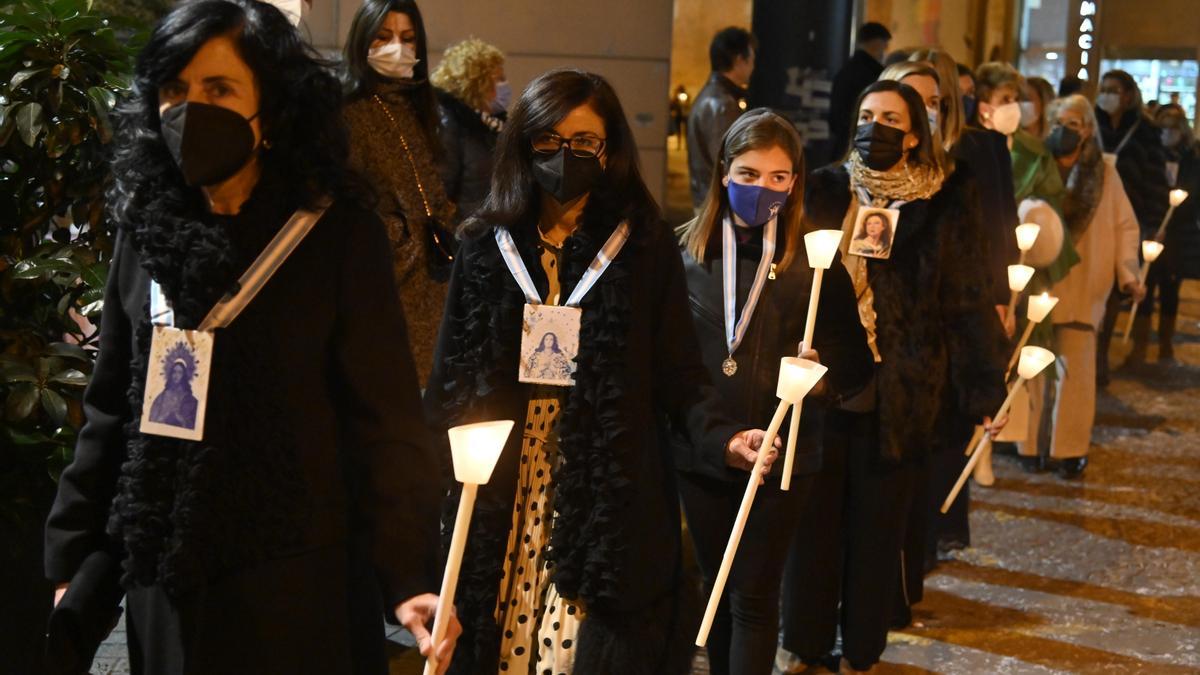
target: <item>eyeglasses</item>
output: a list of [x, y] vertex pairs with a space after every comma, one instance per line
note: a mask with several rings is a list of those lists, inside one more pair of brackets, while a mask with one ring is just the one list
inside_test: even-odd
[[566, 139], [556, 133], [547, 131], [535, 134], [531, 140], [533, 151], [540, 154], [553, 154], [559, 152], [561, 148], [565, 146], [569, 148], [573, 155], [580, 157], [594, 157], [600, 154], [605, 146], [605, 139], [589, 134], [579, 134]]

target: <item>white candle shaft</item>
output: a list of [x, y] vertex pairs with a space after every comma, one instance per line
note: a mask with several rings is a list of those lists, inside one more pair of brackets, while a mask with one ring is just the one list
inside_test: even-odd
[[[1128, 342], [1131, 336], [1132, 328], [1137, 312], [1140, 303], [1136, 299], [1132, 304], [1122, 340], [1123, 344]], [[1139, 272], [1139, 284], [1143, 286], [1148, 275], [1148, 270], [1151, 263], [1148, 261], [1144, 261]]]
[[[966, 481], [973, 471], [981, 456], [986, 443], [990, 443], [990, 436], [985, 431], [974, 448], [972, 456], [940, 509], [941, 513], [946, 513], [962, 488]], [[1024, 379], [1019, 376], [1010, 389], [1006, 398], [996, 415], [991, 419], [998, 420], [1005, 416], [1015, 397], [1017, 390], [1023, 385]]]
[[1033, 330], [1037, 323], [1029, 321], [1014, 351], [1006, 370], [1006, 380], [1010, 377], [1013, 370], [1019, 360], [1021, 350], [1027, 343], [1031, 336]]
[[799, 425], [803, 401], [802, 400], [792, 406], [786, 454], [784, 459], [783, 472], [781, 476], [781, 490], [786, 491], [790, 490], [790, 482], [795, 455], [795, 451], [799, 429]]
[[445, 636], [452, 610], [457, 584], [478, 487], [472, 483], [464, 483], [458, 507], [448, 557], [444, 573], [436, 611], [432, 637], [433, 650], [426, 662], [423, 675], [435, 675], [437, 668], [436, 650]]
[[809, 301], [802, 347], [810, 349], [813, 342], [813, 338], [818, 310], [819, 300], [823, 279], [824, 268], [815, 268]]
[[968, 443], [964, 453], [964, 455], [969, 457], [973, 452], [976, 446], [984, 433], [984, 429], [982, 425], [977, 425], [971, 439]]
[[1016, 310], [1017, 303], [1021, 292], [1013, 290], [1011, 294], [1006, 316], [1011, 317]]
[[1156, 233], [1155, 241], [1161, 241], [1165, 233], [1165, 230], [1176, 207], [1172, 205], [1170, 205]]
[[701, 626], [696, 639], [696, 645], [702, 647], [706, 644], [725, 585], [758, 488], [767, 453], [773, 444], [790, 404], [781, 400], [763, 439], [755, 464], [750, 476], [720, 567], [716, 576]]

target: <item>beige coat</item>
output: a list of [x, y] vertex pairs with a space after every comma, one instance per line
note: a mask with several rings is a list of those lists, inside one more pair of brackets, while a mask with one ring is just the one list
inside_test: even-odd
[[1137, 221], [1117, 171], [1110, 163], [1104, 162], [1104, 185], [1100, 194], [1100, 202], [1085, 233], [1074, 243], [1082, 262], [1072, 267], [1067, 276], [1054, 285], [1051, 294], [1059, 298], [1059, 302], [1050, 316], [1055, 324], [1080, 323], [1096, 327], [1102, 323], [1107, 298], [1115, 280], [1122, 286], [1138, 280], [1139, 271], [1138, 252], [1140, 245], [1140, 235]]

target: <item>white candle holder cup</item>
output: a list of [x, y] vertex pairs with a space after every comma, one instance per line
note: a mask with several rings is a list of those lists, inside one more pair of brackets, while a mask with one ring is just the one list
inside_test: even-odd
[[1188, 197], [1188, 191], [1181, 189], [1174, 189], [1169, 192], [1169, 204], [1172, 208], [1177, 207], [1183, 203]]
[[1035, 272], [1034, 268], [1023, 264], [1008, 265], [1007, 270], [1009, 285], [1011, 291], [1010, 302], [1008, 308], [1008, 317], [1014, 313], [1020, 293], [1027, 287]]
[[1016, 235], [1018, 247], [1021, 253], [1021, 264], [1024, 264], [1026, 255], [1033, 247], [1036, 242], [1041, 229], [1040, 225], [1036, 223], [1024, 223], [1016, 227]]
[[810, 267], [817, 269], [830, 269], [844, 234], [841, 230], [817, 230], [804, 235], [804, 242]]

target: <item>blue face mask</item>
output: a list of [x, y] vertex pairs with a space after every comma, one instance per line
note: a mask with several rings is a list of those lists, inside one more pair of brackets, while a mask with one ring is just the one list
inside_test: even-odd
[[752, 227], [758, 227], [764, 225], [781, 211], [788, 196], [788, 191], [777, 191], [761, 186], [740, 184], [730, 179], [727, 189], [727, 194], [732, 212], [748, 225]]

